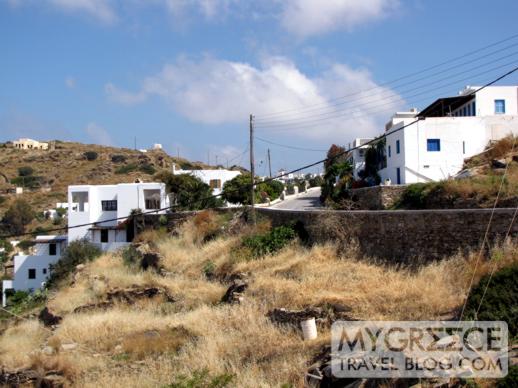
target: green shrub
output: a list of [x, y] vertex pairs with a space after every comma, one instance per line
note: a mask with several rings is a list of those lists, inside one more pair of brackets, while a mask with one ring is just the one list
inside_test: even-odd
[[21, 176], [11, 179], [11, 183], [16, 186], [21, 187], [33, 189], [41, 187], [41, 185], [44, 179], [42, 176], [35, 176], [29, 175], [31, 176]]
[[293, 228], [288, 226], [281, 226], [270, 229], [270, 231], [264, 234], [257, 235], [246, 237], [242, 240], [242, 246], [250, 249], [252, 254], [255, 258], [274, 253], [280, 250], [296, 237], [296, 234]]
[[98, 157], [98, 153], [94, 151], [87, 151], [82, 155], [89, 161], [93, 161], [97, 159]]
[[166, 215], [162, 214], [161, 216], [160, 214], [159, 220], [159, 224], [162, 226], [167, 226], [168, 224], [168, 219]]
[[25, 227], [33, 221], [35, 215], [33, 210], [27, 201], [20, 199], [16, 199], [11, 205], [7, 211], [4, 215], [2, 222], [4, 226], [10, 233], [15, 234], [21, 234], [25, 232]]
[[51, 274], [49, 281], [49, 285], [54, 286], [60, 281], [64, 279], [75, 270], [76, 266], [91, 261], [97, 257], [102, 253], [98, 247], [85, 239], [72, 241], [64, 251], [59, 261], [52, 265]]
[[207, 368], [202, 370], [194, 370], [191, 376], [181, 375], [177, 376], [174, 382], [166, 386], [168, 388], [224, 388], [230, 386], [233, 379], [234, 381], [235, 376], [231, 374], [226, 374], [226, 373], [214, 376], [209, 375]]
[[18, 243], [17, 248], [18, 248], [23, 251], [25, 251], [34, 246], [35, 244], [33, 240], [23, 240]]
[[215, 273], [216, 267], [215, 263], [212, 261], [210, 260], [206, 262], [203, 268], [203, 272], [205, 276], [207, 279], [211, 279], [213, 278]]
[[32, 167], [28, 166], [26, 166], [18, 168], [18, 175], [21, 177], [27, 177], [33, 175], [34, 171]]
[[414, 184], [408, 185], [402, 194], [397, 207], [401, 207], [409, 209], [423, 209], [425, 205], [426, 195], [425, 189], [429, 186], [425, 183], [416, 183]]
[[134, 163], [130, 163], [122, 166], [116, 169], [115, 172], [117, 174], [126, 174], [137, 170], [138, 169], [138, 165]]
[[116, 154], [111, 156], [111, 161], [114, 163], [124, 163], [126, 160], [127, 159], [125, 155], [120, 154]]
[[140, 254], [133, 245], [128, 246], [122, 250], [122, 254], [121, 254], [123, 261], [124, 265], [128, 267], [134, 267], [140, 263], [141, 256]]
[[478, 285], [473, 288], [470, 294], [467, 302], [465, 315], [467, 319], [474, 319], [484, 321], [492, 321], [497, 320], [506, 321], [508, 325], [510, 338], [516, 338], [518, 335], [518, 307], [516, 303], [518, 299], [518, 263], [509, 267], [502, 269], [494, 274], [488, 287], [478, 314], [475, 313], [479, 305], [489, 280], [489, 274], [482, 278]]
[[139, 171], [151, 175], [155, 174], [156, 170], [153, 165], [146, 163], [139, 166]]
[[20, 314], [28, 310], [33, 309], [38, 306], [44, 304], [47, 298], [47, 291], [37, 290], [35, 292], [31, 293], [25, 291], [17, 290], [19, 291], [10, 290], [6, 292], [7, 300], [7, 304], [9, 311], [16, 314]]

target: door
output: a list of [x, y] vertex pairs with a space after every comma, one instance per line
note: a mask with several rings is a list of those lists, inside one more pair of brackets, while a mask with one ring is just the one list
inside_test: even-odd
[[396, 170], [397, 176], [397, 184], [401, 184], [401, 176], [400, 169], [399, 166]]

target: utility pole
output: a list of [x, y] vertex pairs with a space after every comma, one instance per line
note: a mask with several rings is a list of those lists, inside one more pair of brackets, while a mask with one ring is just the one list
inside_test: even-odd
[[180, 150], [178, 146], [177, 148], [177, 157], [179, 160], [180, 156]]
[[216, 168], [218, 165], [218, 155], [215, 156], [216, 162]]
[[135, 135], [134, 140], [134, 150], [138, 149], [137, 148], [137, 139]]
[[253, 224], [257, 223], [256, 222], [255, 211], [255, 199], [254, 186], [255, 170], [254, 163], [255, 165], [254, 156], [253, 137], [254, 139], [253, 130], [253, 116], [251, 113], [249, 119], [250, 141], [250, 160], [251, 182], [251, 187], [250, 191], [251, 197], [251, 219]]
[[210, 150], [208, 150], [207, 153], [207, 164], [210, 165]]
[[270, 149], [268, 148], [267, 156], [268, 158], [269, 173], [269, 177], [272, 178], [271, 163], [270, 153]]

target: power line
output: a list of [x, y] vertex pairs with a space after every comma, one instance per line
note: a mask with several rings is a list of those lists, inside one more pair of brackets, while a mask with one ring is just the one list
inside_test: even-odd
[[[323, 121], [327, 121], [346, 116], [359, 110], [362, 104], [355, 107], [353, 106], [346, 110], [338, 111], [327, 117], [316, 119], [301, 119], [297, 122], [289, 123], [281, 123], [266, 125], [257, 125], [258, 129], [279, 128], [287, 127], [291, 130], [297, 130], [302, 128], [313, 127]], [[484, 75], [488, 73], [492, 73], [496, 70], [516, 64], [516, 60], [476, 74], [452, 81], [453, 82], [460, 82]], [[361, 113], [364, 114], [373, 111], [379, 111], [379, 107], [393, 104], [395, 101], [400, 99], [398, 95], [391, 98], [381, 99], [379, 101], [387, 100], [385, 103], [379, 103], [374, 106], [363, 109]], [[449, 82], [415, 94], [406, 97], [414, 97], [427, 94], [433, 91], [443, 89], [446, 87], [451, 87], [451, 82]]]
[[[331, 161], [350, 152], [355, 150], [377, 142], [381, 139], [400, 131], [424, 119], [420, 117], [415, 120], [398, 128], [385, 133], [379, 137], [369, 141], [359, 146], [353, 147], [337, 154], [331, 157], [327, 157], [323, 159], [303, 166], [279, 175], [274, 178], [268, 178], [261, 182], [267, 183], [279, 178], [298, 172], [302, 171], [328, 161]], [[93, 225], [98, 225], [103, 223], [129, 219], [133, 216], [125, 216], [105, 220], [64, 227], [49, 229], [43, 231], [6, 235], [0, 236], [0, 238], [9, 238], [59, 231], [88, 226]], [[183, 205], [173, 205], [140, 213], [136, 216], [150, 214], [158, 214], [158, 212], [174, 209], [179, 207], [192, 205], [222, 196], [222, 193], [187, 202], [188, 203]], [[518, 67], [515, 68], [498, 77], [466, 95], [467, 96], [473, 95], [501, 80], [518, 71]], [[242, 185], [242, 188], [247, 188], [254, 185], [252, 184]], [[233, 191], [237, 192], [239, 188]]]
[[[462, 67], [486, 58], [496, 53], [502, 52], [502, 51], [512, 47], [518, 46], [518, 42], [501, 49], [494, 51], [483, 56], [456, 65], [417, 79], [398, 85], [397, 88], [391, 88], [395, 91], [399, 88], [413, 84], [425, 80], [429, 80], [433, 77], [439, 75], [443, 75], [451, 70], [458, 69]], [[337, 111], [332, 109], [342, 105], [369, 97], [375, 97], [379, 96], [379, 93], [375, 94], [364, 94], [364, 92], [357, 92], [362, 95], [354, 100], [347, 100], [334, 104], [327, 104], [326, 106], [319, 108], [308, 109], [301, 113], [304, 114], [310, 112], [326, 110], [330, 113]], [[513, 52], [513, 53], [497, 58], [473, 68], [438, 80], [403, 91], [399, 92], [399, 94], [406, 93], [451, 77], [486, 66], [518, 54], [518, 52]], [[297, 118], [286, 118], [264, 119], [258, 118], [258, 123], [262, 124], [275, 123], [288, 120], [294, 120]], [[382, 87], [380, 93], [392, 93], [392, 91]], [[324, 111], [321, 115], [326, 114]], [[292, 116], [293, 114], [287, 115]]]
[[[257, 128], [270, 128], [304, 124], [307, 122], [313, 122], [323, 120], [327, 120], [343, 116], [352, 110], [353, 108], [357, 110], [365, 107], [367, 110], [369, 106], [376, 104], [375, 109], [379, 106], [379, 102], [387, 101], [384, 105], [396, 102], [405, 96], [400, 96], [390, 91], [385, 91], [389, 94], [387, 97], [375, 96], [376, 98], [363, 102], [351, 105], [334, 111], [311, 115], [306, 116], [294, 119], [284, 120], [276, 122], [257, 124]], [[513, 61], [488, 69], [484, 71], [451, 81], [451, 78], [457, 76], [464, 75], [495, 62], [488, 62], [470, 69], [445, 77], [438, 79], [404, 91], [404, 93], [420, 90], [424, 87], [433, 86], [430, 90], [424, 91], [408, 96], [406, 98], [422, 95], [439, 88], [467, 80], [501, 69], [501, 68], [516, 64], [515, 58]], [[437, 83], [442, 81], [449, 81], [438, 86]], [[518, 51], [510, 55], [502, 58], [517, 55]]]
[[290, 149], [303, 151], [320, 152], [327, 152], [327, 150], [319, 149], [304, 148], [302, 147], [292, 146], [278, 143], [268, 140], [262, 138], [257, 136], [255, 136], [256, 139], [263, 142], [281, 147]]
[[385, 82], [378, 85], [361, 91], [355, 92], [339, 97], [334, 98], [324, 103], [308, 105], [300, 108], [294, 108], [263, 115], [260, 117], [266, 118], [283, 114], [289, 112], [304, 110], [316, 106], [326, 105], [331, 102], [341, 100], [345, 98], [387, 86], [408, 78], [415, 76], [440, 67], [483, 51], [491, 47], [497, 46], [503, 43], [518, 37], [518, 33], [485, 46], [471, 51], [456, 57], [447, 60], [438, 64], [433, 65], [424, 69], [397, 78], [390, 81]]

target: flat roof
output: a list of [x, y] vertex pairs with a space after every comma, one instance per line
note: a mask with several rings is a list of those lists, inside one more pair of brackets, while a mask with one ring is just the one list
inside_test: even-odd
[[441, 98], [435, 101], [427, 107], [420, 112], [415, 115], [420, 118], [431, 117], [445, 117], [458, 108], [476, 97], [473, 95], [466, 95], [464, 96], [459, 96], [453, 97]]

